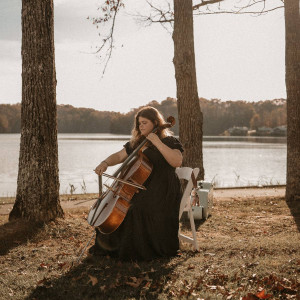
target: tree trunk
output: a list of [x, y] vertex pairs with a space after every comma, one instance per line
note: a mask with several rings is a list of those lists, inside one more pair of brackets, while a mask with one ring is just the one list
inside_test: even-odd
[[183, 166], [187, 166], [193, 168], [198, 167], [200, 170], [198, 179], [203, 179], [204, 175], [202, 145], [202, 130], [203, 118], [198, 97], [196, 76], [193, 25], [193, 17], [192, 0], [174, 0], [174, 30], [173, 34], [174, 46], [174, 57], [173, 61], [175, 69], [175, 74], [177, 89], [177, 98], [179, 125], [179, 137], [185, 151], [184, 153]]
[[287, 102], [287, 165], [286, 200], [291, 202], [294, 201], [300, 201], [300, 23], [299, 0], [284, 0], [285, 14], [286, 42], [286, 80]]
[[21, 138], [16, 201], [8, 219], [21, 218], [35, 222], [47, 222], [64, 215], [59, 200], [58, 154], [56, 111], [56, 80], [54, 46], [54, 33], [53, 0], [22, 0], [22, 97], [21, 120]]

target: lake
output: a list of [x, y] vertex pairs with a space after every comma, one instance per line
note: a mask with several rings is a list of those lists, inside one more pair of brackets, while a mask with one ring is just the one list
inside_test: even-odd
[[[264, 185], [285, 184], [286, 180], [286, 138], [264, 137], [204, 137], [203, 147], [203, 151], [205, 174], [205, 180], [214, 182], [216, 187], [225, 187], [259, 185]], [[128, 141], [130, 136], [123, 135], [101, 134], [58, 134], [60, 190], [60, 193], [69, 194], [72, 184], [75, 189], [75, 193], [96, 193], [98, 190], [98, 176], [92, 171], [99, 163], [112, 153], [121, 150], [123, 145]], [[0, 197], [9, 196], [15, 196], [16, 192], [18, 167], [20, 134], [0, 134]], [[118, 167], [110, 167], [107, 172], [111, 174]]]

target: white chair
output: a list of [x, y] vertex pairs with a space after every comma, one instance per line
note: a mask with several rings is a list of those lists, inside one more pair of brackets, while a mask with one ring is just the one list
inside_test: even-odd
[[192, 189], [194, 187], [191, 175], [193, 171], [195, 178], [197, 178], [199, 172], [199, 168], [194, 168], [194, 169], [187, 167], [182, 167], [180, 168], [176, 168], [176, 172], [179, 178], [180, 179], [184, 179], [188, 181], [185, 189], [182, 196], [181, 201], [179, 213], [179, 220], [180, 220], [184, 211], [188, 212], [188, 215], [190, 222], [192, 233], [192, 238], [184, 235], [179, 232], [178, 235], [180, 241], [186, 242], [192, 244], [197, 251], [199, 251], [199, 246], [197, 240], [195, 225], [194, 218], [192, 210], [190, 197]]

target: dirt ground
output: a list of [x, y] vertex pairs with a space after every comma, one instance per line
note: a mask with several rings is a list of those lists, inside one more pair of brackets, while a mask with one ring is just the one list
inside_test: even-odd
[[[13, 205], [0, 200], [0, 282], [0, 299], [219, 299], [300, 299], [300, 215], [299, 206], [287, 205], [284, 196], [285, 188], [272, 188], [242, 189], [223, 189], [214, 191], [214, 205], [211, 217], [196, 222], [198, 240], [200, 244], [200, 252], [195, 252], [188, 244], [182, 244], [178, 256], [168, 259], [159, 259], [148, 262], [121, 262], [108, 257], [96, 257], [88, 255], [86, 250], [77, 264], [78, 256], [93, 234], [93, 229], [86, 222], [87, 213], [95, 195], [64, 196], [61, 202], [65, 212], [65, 218], [37, 228], [25, 222], [8, 222], [8, 213]], [[188, 222], [182, 221], [180, 230], [187, 235], [191, 234]]]
[[[285, 187], [281, 186], [274, 186], [276, 187], [252, 188], [236, 188], [214, 189], [214, 197], [217, 199], [227, 199], [236, 198], [238, 199], [249, 198], [274, 197], [284, 197], [285, 191]], [[63, 209], [78, 208], [89, 208], [95, 201], [97, 194], [75, 194], [71, 195], [61, 195], [61, 204]], [[14, 201], [14, 197], [6, 198], [0, 198], [0, 215], [7, 215], [11, 210], [13, 206]]]

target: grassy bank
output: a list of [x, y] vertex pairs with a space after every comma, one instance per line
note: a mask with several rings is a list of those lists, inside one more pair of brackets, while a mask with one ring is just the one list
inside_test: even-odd
[[[283, 198], [274, 198], [244, 199], [231, 197], [227, 199], [215, 199], [212, 216], [208, 220], [197, 223], [197, 232], [201, 250], [194, 253], [188, 245], [183, 245], [178, 256], [171, 259], [161, 259], [150, 262], [134, 263], [123, 263], [107, 257], [91, 257], [85, 253], [82, 260], [78, 265], [72, 264], [93, 233], [93, 229], [86, 223], [87, 209], [70, 209], [65, 212], [65, 219], [61, 219], [38, 229], [17, 222], [7, 223], [7, 216], [0, 216], [0, 238], [1, 242], [0, 253], [0, 299], [179, 299], [300, 299], [300, 274], [299, 211], [294, 207], [292, 213]], [[180, 227], [189, 234], [188, 224], [183, 222]]]

